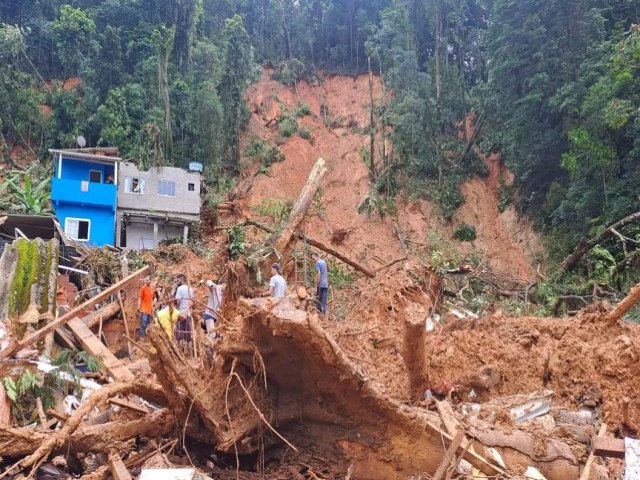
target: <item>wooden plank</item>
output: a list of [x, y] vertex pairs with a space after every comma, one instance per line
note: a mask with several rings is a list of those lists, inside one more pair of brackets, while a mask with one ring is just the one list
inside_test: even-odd
[[91, 331], [82, 321], [76, 317], [68, 322], [68, 327], [81, 344], [83, 349], [100, 360], [108, 374], [118, 381], [129, 381], [135, 378], [133, 374], [125, 367], [122, 364], [113, 354]]
[[112, 452], [109, 456], [109, 464], [112, 475], [115, 480], [133, 480], [122, 460], [116, 452]]
[[452, 465], [455, 461], [457, 456], [456, 452], [460, 446], [465, 437], [465, 434], [463, 430], [459, 430], [451, 442], [444, 455], [433, 477], [433, 480], [442, 480], [444, 477], [447, 471]]
[[[472, 451], [468, 451], [464, 445], [459, 445], [456, 450], [463, 453], [463, 458], [467, 461], [474, 467], [489, 477], [501, 475], [508, 478], [505, 471], [490, 462], [485, 458], [478, 454]], [[454, 439], [450, 435], [430, 422], [426, 422], [426, 430], [431, 434], [442, 440], [447, 449]]]
[[112, 398], [108, 400], [109, 403], [133, 410], [144, 414], [148, 414], [150, 412], [146, 408], [141, 405], [128, 401], [116, 398]]
[[0, 352], [0, 361], [8, 358], [24, 348], [42, 339], [59, 327], [65, 325], [70, 321], [75, 318], [84, 310], [92, 307], [96, 304], [104, 300], [113, 294], [117, 293], [123, 286], [142, 275], [147, 274], [150, 270], [149, 266], [145, 266], [101, 292], [94, 297], [75, 307], [61, 316], [56, 320], [18, 342], [13, 342], [6, 348]]
[[608, 437], [595, 437], [593, 441], [593, 451], [596, 456], [619, 458], [625, 458], [625, 446], [624, 439], [619, 439]]
[[[588, 480], [593, 462], [595, 457], [595, 449], [592, 449], [589, 455], [586, 463], [579, 480]], [[603, 423], [600, 428], [595, 438], [600, 438], [604, 437], [606, 433], [607, 427], [606, 423]]]

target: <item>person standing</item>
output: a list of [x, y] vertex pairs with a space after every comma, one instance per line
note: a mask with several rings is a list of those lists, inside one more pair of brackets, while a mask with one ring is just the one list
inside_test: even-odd
[[315, 284], [316, 292], [316, 309], [321, 313], [326, 315], [328, 308], [328, 289], [329, 285], [328, 278], [328, 274], [329, 270], [326, 261], [320, 257], [317, 253], [313, 253], [312, 258], [315, 264], [316, 274]]
[[215, 335], [214, 330], [215, 326], [218, 321], [222, 305], [224, 290], [226, 286], [223, 280], [217, 284], [212, 280], [208, 280], [206, 282], [209, 292], [208, 303], [204, 313], [205, 326], [208, 334], [211, 338]]
[[281, 273], [281, 267], [279, 263], [274, 263], [271, 268], [271, 272], [272, 276], [270, 280], [269, 286], [269, 290], [268, 295], [274, 298], [282, 298], [286, 296], [287, 286], [286, 281]]
[[144, 284], [140, 290], [138, 302], [138, 309], [140, 320], [140, 328], [139, 335], [141, 339], [146, 337], [146, 330], [151, 321], [153, 310], [153, 305], [154, 291], [151, 285], [151, 277], [147, 275], [144, 279]]
[[194, 292], [186, 283], [186, 277], [182, 273], [176, 276], [177, 287], [175, 295], [176, 306], [178, 310], [178, 321], [176, 325], [175, 337], [180, 348], [185, 349], [187, 345], [192, 342], [191, 313], [192, 301], [194, 297]]

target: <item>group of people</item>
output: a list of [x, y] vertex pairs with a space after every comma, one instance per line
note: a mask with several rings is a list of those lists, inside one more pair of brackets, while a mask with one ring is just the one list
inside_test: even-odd
[[[316, 272], [315, 279], [315, 287], [316, 293], [315, 302], [317, 311], [322, 314], [326, 314], [328, 310], [329, 270], [328, 265], [325, 260], [320, 257], [317, 253], [313, 253], [312, 256]], [[269, 290], [264, 294], [276, 298], [278, 298], [286, 296], [287, 288], [287, 284], [285, 279], [282, 275], [281, 265], [278, 263], [274, 263], [271, 268], [271, 278], [269, 284]]]
[[[185, 349], [192, 341], [193, 336], [192, 327], [192, 311], [195, 301], [195, 294], [193, 289], [189, 286], [185, 275], [180, 274], [175, 277], [175, 283], [171, 295], [171, 300], [160, 304], [154, 310], [154, 303], [160, 300], [151, 284], [151, 276], [146, 276], [142, 287], [139, 292], [138, 307], [140, 319], [140, 327], [139, 334], [141, 339], [145, 338], [147, 329], [155, 315], [156, 320], [170, 339], [175, 339], [181, 349]], [[224, 280], [215, 281], [210, 279], [206, 281], [208, 292], [208, 301], [203, 311], [204, 326], [208, 336], [213, 339], [217, 337], [215, 327], [220, 317], [221, 313], [223, 298], [226, 286]], [[328, 309], [329, 269], [326, 261], [314, 252], [312, 256], [316, 270], [315, 281], [316, 297], [315, 302], [316, 310], [326, 316]], [[265, 296], [276, 298], [286, 297], [287, 291], [287, 283], [282, 274], [281, 264], [274, 263], [271, 268], [271, 275], [268, 291], [263, 292]]]

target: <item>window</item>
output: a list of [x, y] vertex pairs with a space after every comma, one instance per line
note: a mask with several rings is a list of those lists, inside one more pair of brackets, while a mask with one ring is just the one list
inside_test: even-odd
[[171, 181], [159, 181], [158, 184], [158, 195], [165, 196], [175, 196], [175, 182]]
[[144, 189], [145, 183], [144, 179], [137, 178], [131, 177], [125, 177], [125, 193], [144, 194]]
[[102, 172], [98, 170], [90, 170], [89, 173], [89, 182], [94, 183], [102, 183]]
[[82, 241], [88, 241], [90, 236], [90, 219], [69, 218], [65, 218], [65, 233], [71, 238], [75, 240]]
[[188, 191], [193, 191], [191, 192], [195, 191], [195, 184], [193, 183], [188, 183]]

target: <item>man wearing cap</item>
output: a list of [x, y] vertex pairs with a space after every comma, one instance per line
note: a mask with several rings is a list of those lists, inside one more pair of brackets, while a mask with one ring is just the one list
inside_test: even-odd
[[281, 274], [281, 267], [279, 263], [274, 263], [271, 268], [271, 272], [272, 276], [269, 283], [269, 295], [274, 298], [281, 298], [286, 296], [286, 292], [287, 288], [286, 281]]
[[226, 286], [223, 280], [217, 284], [212, 280], [208, 280], [206, 282], [209, 292], [208, 303], [204, 313], [204, 319], [207, 332], [210, 337], [214, 336], [214, 328], [216, 323], [219, 319], [219, 314], [221, 309], [224, 290]]

